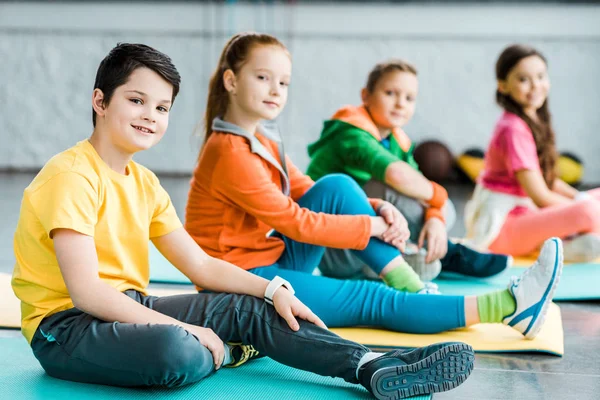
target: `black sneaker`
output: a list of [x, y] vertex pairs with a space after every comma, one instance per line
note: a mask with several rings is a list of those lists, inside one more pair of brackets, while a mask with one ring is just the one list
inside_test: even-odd
[[513, 260], [512, 256], [490, 253], [482, 253], [468, 247], [459, 243], [455, 244], [448, 240], [448, 252], [441, 260], [442, 272], [452, 272], [468, 276], [481, 278], [490, 277], [499, 274], [512, 266]]
[[259, 352], [251, 345], [245, 345], [241, 343], [231, 343], [226, 343], [230, 346], [232, 362], [224, 367], [233, 368], [237, 367], [245, 363], [251, 359], [255, 358], [259, 358]]
[[465, 381], [473, 370], [474, 352], [470, 345], [458, 342], [446, 342], [432, 345], [412, 350], [398, 350], [392, 351], [361, 366], [358, 373], [359, 382], [366, 388], [378, 399], [392, 400], [451, 390]]

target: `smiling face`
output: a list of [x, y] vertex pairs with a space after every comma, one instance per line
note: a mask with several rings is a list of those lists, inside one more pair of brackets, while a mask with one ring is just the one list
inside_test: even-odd
[[416, 75], [410, 72], [400, 71], [395, 70], [384, 74], [377, 82], [371, 93], [365, 88], [362, 92], [362, 99], [375, 123], [383, 134], [391, 130], [391, 129], [403, 127], [414, 115], [418, 90], [418, 81]]
[[258, 45], [251, 50], [247, 60], [235, 75], [231, 70], [226, 71], [224, 78], [226, 88], [229, 93], [229, 103], [228, 111], [235, 112], [235, 119], [247, 121], [273, 120], [282, 112], [286, 104], [288, 96], [288, 87], [290, 83], [292, 66], [290, 58], [287, 52], [279, 46], [273, 45]]
[[161, 140], [168, 126], [169, 111], [172, 104], [173, 86], [158, 74], [150, 69], [142, 67], [132, 72], [126, 83], [116, 88], [108, 104], [103, 104], [103, 94], [101, 90], [95, 88], [93, 98], [93, 106], [97, 116], [99, 127], [107, 137], [112, 145], [121, 153], [133, 154], [139, 151], [151, 148]]
[[534, 115], [537, 110], [542, 107], [548, 96], [550, 85], [547, 73], [547, 66], [543, 59], [536, 55], [521, 59], [510, 71], [505, 80], [498, 80], [498, 89], [502, 94], [510, 96], [516, 103], [520, 105], [527, 114]]

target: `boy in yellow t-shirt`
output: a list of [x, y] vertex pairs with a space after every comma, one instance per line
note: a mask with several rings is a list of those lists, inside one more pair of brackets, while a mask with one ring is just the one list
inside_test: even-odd
[[[437, 371], [436, 366], [454, 356], [464, 361], [462, 372], [446, 382], [443, 387], [454, 387], [464, 380], [472, 370], [473, 356], [470, 346], [458, 343], [433, 345], [409, 353], [398, 351], [383, 355], [370, 352], [363, 346], [340, 338], [327, 330], [321, 320], [294, 296], [292, 285], [278, 277], [269, 281], [206, 254], [183, 229], [168, 195], [152, 172], [131, 160], [133, 154], [157, 145], [167, 129], [169, 113], [179, 89], [180, 77], [169, 57], [145, 45], [120, 43], [105, 57], [98, 69], [92, 99], [94, 129], [90, 138], [53, 157], [25, 190], [14, 240], [16, 263], [12, 281], [13, 290], [21, 301], [23, 333], [40, 363], [49, 375], [66, 380], [122, 386], [179, 386], [198, 381], [224, 365], [236, 366], [257, 355], [257, 351], [287, 365], [361, 384], [380, 398], [388, 395], [373, 388], [382, 386], [383, 379], [404, 380], [402, 387], [410, 391], [429, 390], [427, 385], [403, 372], [423, 369]], [[148, 242], [150, 238], [159, 251], [195, 284], [214, 292], [160, 298], [146, 295], [149, 278]]]

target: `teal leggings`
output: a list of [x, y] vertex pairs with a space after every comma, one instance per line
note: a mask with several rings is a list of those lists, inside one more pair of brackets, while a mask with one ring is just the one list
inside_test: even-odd
[[[377, 282], [350, 280], [341, 280], [312, 275], [324, 254], [326, 248], [295, 241], [276, 232], [285, 242], [286, 249], [278, 261], [272, 265], [251, 269], [250, 272], [270, 280], [277, 275], [289, 281], [296, 291], [296, 296], [310, 308], [330, 327], [369, 326], [409, 333], [436, 333], [465, 326], [464, 297], [454, 296], [411, 294], [395, 290]], [[332, 214], [369, 215], [374, 216], [375, 214], [365, 194], [355, 181], [346, 175], [332, 174], [321, 179], [297, 202], [301, 206], [319, 212]], [[394, 258], [401, 254], [396, 248], [376, 239], [371, 239], [367, 247], [354, 253], [378, 273]]]

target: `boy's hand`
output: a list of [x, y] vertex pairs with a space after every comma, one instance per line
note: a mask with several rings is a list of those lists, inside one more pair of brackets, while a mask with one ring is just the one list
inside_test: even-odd
[[222, 365], [225, 355], [225, 350], [223, 342], [214, 332], [212, 329], [189, 324], [185, 324], [184, 328], [198, 339], [202, 345], [206, 347], [212, 354], [214, 361], [216, 370], [218, 370]]
[[273, 305], [280, 316], [285, 319], [289, 326], [294, 331], [299, 331], [299, 325], [295, 317], [297, 317], [310, 322], [322, 328], [327, 329], [326, 325], [305, 305], [285, 288], [280, 286], [275, 292], [273, 299]]
[[383, 240], [387, 243], [392, 245], [404, 252], [406, 242], [410, 237], [410, 233], [406, 219], [395, 206], [388, 202], [384, 202], [378, 209], [378, 213], [386, 222], [389, 226], [386, 232], [384, 232], [381, 238]]
[[447, 246], [447, 234], [445, 225], [439, 218], [430, 218], [424, 225], [419, 236], [418, 243], [419, 248], [423, 247], [425, 241], [427, 241], [427, 247], [428, 249], [425, 261], [427, 263], [431, 263], [432, 261], [440, 259], [446, 255], [448, 249]]

